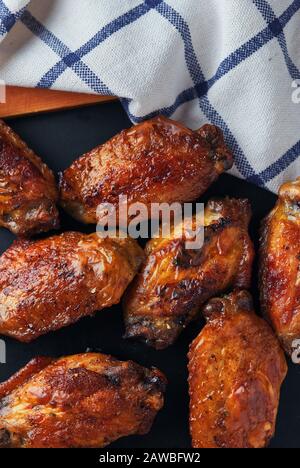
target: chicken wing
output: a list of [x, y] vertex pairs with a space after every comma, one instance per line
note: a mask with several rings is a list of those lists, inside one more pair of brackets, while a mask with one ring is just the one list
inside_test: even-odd
[[300, 177], [294, 182], [290, 182], [281, 186], [278, 200], [275, 207], [262, 223], [262, 230], [260, 256], [260, 285], [261, 301], [263, 312], [270, 321], [281, 342], [287, 353], [292, 354], [299, 344], [300, 336]]
[[30, 362], [22, 371], [0, 386], [0, 448], [100, 448], [121, 437], [134, 434], [146, 434], [150, 429], [156, 415], [163, 405], [166, 380], [163, 374], [155, 368], [149, 370], [131, 361], [121, 362], [109, 356], [93, 353], [88, 353], [58, 359], [38, 358]]
[[139, 273], [125, 294], [124, 303], [126, 330], [126, 337], [137, 337], [158, 349], [162, 349], [173, 343], [183, 329], [197, 314], [201, 305], [205, 303], [208, 299], [232, 287], [243, 288], [249, 287], [254, 253], [253, 246], [248, 234], [248, 225], [252, 211], [247, 200], [229, 199], [222, 200], [211, 200], [208, 204], [205, 211], [205, 233], [203, 246], [199, 249], [186, 249], [186, 237], [181, 234], [182, 229], [174, 229], [173, 234], [179, 232], [179, 237], [173, 235], [169, 238], [152, 239], [145, 248], [147, 257]]
[[0, 258], [0, 334], [11, 336], [21, 341], [28, 342], [47, 332], [61, 328], [75, 322], [83, 316], [90, 315], [96, 311], [119, 302], [124, 291], [135, 275], [144, 256], [143, 251], [133, 239], [111, 238], [100, 238], [96, 233], [87, 235], [76, 232], [67, 232], [60, 235], [37, 241], [24, 240], [16, 241]]
[[5, 123], [0, 120], [0, 225], [8, 229], [15, 234], [21, 236], [28, 236], [60, 227], [59, 226], [59, 215], [55, 204], [58, 198], [58, 194], [53, 173], [50, 170]]
[[100, 146], [78, 159], [63, 173], [60, 184], [60, 194], [62, 206], [77, 219], [85, 223], [97, 223], [97, 206], [102, 203], [109, 203], [115, 206], [117, 215], [119, 215], [119, 196], [127, 197], [128, 210], [133, 203], [138, 202], [145, 204], [150, 215], [151, 202], [165, 203], [192, 201], [200, 196], [222, 172], [231, 168], [233, 162], [231, 153], [224, 143], [222, 133], [216, 126], [206, 125], [197, 131], [189, 130], [179, 123], [160, 116], [142, 123], [120, 133], [106, 143]]
[[250, 294], [244, 291], [235, 291], [227, 297], [212, 299], [203, 310], [208, 323], [191, 345], [189, 353], [190, 424], [193, 448], [261, 448], [266, 446], [274, 433], [281, 385], [286, 375], [287, 369], [284, 355], [276, 338], [268, 324], [262, 319], [255, 315]]

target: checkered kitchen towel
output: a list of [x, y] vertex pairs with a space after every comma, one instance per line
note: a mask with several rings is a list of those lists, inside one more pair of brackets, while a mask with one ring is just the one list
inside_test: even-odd
[[184, 122], [194, 129], [208, 121], [220, 126], [235, 154], [235, 166], [232, 173], [275, 191], [281, 182], [300, 174], [300, 86], [300, 38], [300, 0], [52, 0], [0, 0], [0, 78], [8, 84], [119, 95], [132, 122], [137, 122], [159, 113]]

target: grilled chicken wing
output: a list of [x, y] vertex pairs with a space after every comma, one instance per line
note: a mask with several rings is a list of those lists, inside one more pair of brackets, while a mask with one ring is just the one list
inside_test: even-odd
[[53, 174], [50, 170], [5, 123], [0, 120], [0, 225], [7, 228], [16, 235], [23, 236], [28, 236], [60, 227], [59, 226], [59, 215], [55, 204], [58, 198], [58, 195]]
[[67, 232], [60, 235], [37, 241], [21, 240], [14, 243], [0, 258], [0, 333], [28, 342], [47, 332], [61, 328], [75, 322], [83, 316], [90, 315], [96, 311], [119, 302], [124, 291], [136, 273], [144, 255], [142, 250], [133, 239], [110, 238], [102, 239], [96, 233], [87, 235], [76, 232]]
[[300, 339], [300, 177], [294, 182], [285, 183], [280, 189], [278, 200], [275, 207], [263, 222], [262, 227], [260, 261], [261, 259], [260, 274], [260, 283], [261, 301], [263, 312], [270, 321], [287, 353], [291, 354], [296, 349]]
[[196, 199], [203, 193], [220, 174], [232, 166], [232, 154], [225, 145], [221, 131], [216, 126], [206, 125], [197, 131], [190, 130], [176, 122], [160, 116], [123, 131], [107, 142], [78, 159], [63, 173], [60, 184], [61, 205], [77, 219], [86, 223], [94, 223], [98, 222], [96, 211], [99, 204], [108, 203], [114, 205], [118, 215], [119, 196], [127, 196], [128, 208], [135, 202], [144, 203], [150, 212], [150, 204], [154, 202], [161, 203], [184, 202]]
[[125, 294], [124, 303], [126, 330], [126, 337], [137, 337], [158, 349], [162, 349], [173, 343], [185, 326], [197, 315], [200, 306], [213, 296], [226, 290], [231, 287], [244, 288], [249, 287], [254, 250], [247, 231], [251, 213], [250, 207], [247, 200], [229, 199], [222, 200], [211, 200], [208, 204], [205, 211], [205, 234], [203, 248], [192, 250], [187, 249], [185, 244], [186, 238], [181, 233], [182, 229], [174, 229], [173, 234], [179, 232], [179, 236], [173, 235], [169, 238], [152, 239], [146, 246], [147, 257], [139, 273]]
[[166, 381], [162, 373], [156, 369], [149, 370], [133, 362], [121, 362], [109, 356], [93, 353], [72, 356], [58, 359], [38, 358], [30, 362], [22, 371], [0, 386], [0, 447], [19, 448], [97, 448], [102, 447], [121, 437], [134, 434], [146, 434], [150, 429], [156, 413], [163, 407], [163, 397]]
[[191, 346], [189, 354], [190, 419], [193, 448], [260, 448], [266, 446], [274, 432], [281, 385], [287, 372], [287, 368], [284, 355], [276, 338], [268, 324], [254, 313], [250, 295], [244, 291], [236, 291], [227, 297], [212, 299], [203, 310], [208, 322]]

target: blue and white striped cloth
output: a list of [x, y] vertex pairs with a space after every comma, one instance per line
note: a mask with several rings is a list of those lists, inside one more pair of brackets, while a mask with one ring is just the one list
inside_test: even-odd
[[59, 0], [0, 0], [0, 78], [8, 84], [119, 95], [131, 121], [137, 122], [159, 113], [184, 122], [193, 129], [208, 121], [220, 126], [235, 154], [234, 174], [275, 191], [283, 181], [300, 175], [300, 102], [300, 72], [300, 0]]

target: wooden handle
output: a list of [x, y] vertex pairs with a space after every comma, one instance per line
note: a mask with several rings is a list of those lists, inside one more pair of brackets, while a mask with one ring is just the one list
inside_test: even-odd
[[27, 88], [7, 86], [6, 89], [6, 103], [0, 103], [0, 117], [13, 117], [42, 112], [59, 110], [91, 104], [100, 103], [118, 99], [113, 96], [94, 95], [90, 94], [68, 92], [34, 88]]

